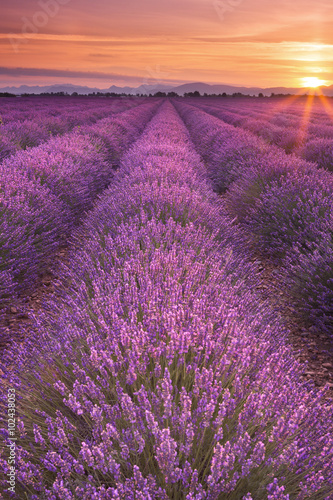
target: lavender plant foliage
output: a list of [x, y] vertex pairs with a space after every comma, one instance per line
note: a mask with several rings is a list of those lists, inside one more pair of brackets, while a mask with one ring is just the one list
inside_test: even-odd
[[[215, 195], [206, 196], [205, 170], [194, 153], [185, 129], [171, 105], [166, 103], [150, 123], [143, 136], [127, 155], [117, 174], [116, 184], [105, 193], [83, 226], [80, 239], [75, 240], [68, 266], [63, 268], [63, 289], [48, 305], [50, 312], [36, 317], [36, 336], [17, 355], [17, 365], [7, 376], [19, 395], [20, 439], [18, 447], [17, 497], [60, 499], [222, 499], [328, 499], [333, 490], [333, 446], [330, 410], [320, 403], [323, 392], [301, 384], [300, 366], [284, 343], [284, 328], [276, 319], [276, 314], [259, 301], [253, 290], [257, 275], [256, 266], [234, 249], [231, 238], [221, 239], [221, 233], [237, 236], [238, 231], [227, 218], [214, 210]], [[168, 170], [170, 187], [188, 189], [188, 215], [185, 224], [167, 212], [161, 217], [161, 210], [176, 203], [168, 189], [163, 189], [147, 203], [147, 193], [165, 184]], [[133, 185], [143, 200], [136, 213], [124, 213], [123, 190]], [[215, 213], [215, 226], [221, 228], [220, 233], [200, 222], [199, 211]], [[184, 211], [183, 200], [179, 198], [179, 212]], [[195, 174], [198, 165], [198, 174], [193, 181], [188, 172]], [[147, 160], [144, 164], [144, 145], [147, 149]], [[134, 162], [137, 145], [138, 165]], [[6, 461], [0, 462], [6, 472]], [[108, 199], [113, 208], [107, 210]]]
[[6, 127], [6, 135], [15, 146], [19, 149], [24, 149], [35, 146], [48, 139], [49, 136], [46, 130], [45, 130], [36, 123], [32, 121], [24, 121], [22, 122], [15, 122], [11, 124]]
[[[116, 225], [126, 221], [128, 217], [139, 216], [143, 213], [145, 218], [154, 216], [165, 221], [170, 217], [184, 226], [189, 220], [218, 232], [221, 228], [216, 223], [216, 217], [226, 212], [220, 199], [211, 190], [207, 176], [207, 172], [199, 157], [194, 151], [187, 132], [177, 116], [167, 114], [166, 119], [159, 115], [158, 129], [153, 119], [148, 126], [144, 134], [122, 158], [121, 167], [115, 175], [111, 186], [100, 198], [98, 206], [89, 216], [85, 222], [84, 229], [84, 235], [89, 231], [95, 232], [100, 223], [100, 212], [107, 214], [108, 220], [113, 220]], [[239, 231], [237, 237], [232, 240], [235, 249], [244, 247], [245, 239]], [[224, 240], [233, 237], [222, 231]], [[79, 238], [83, 237], [79, 229]], [[148, 188], [140, 189], [148, 184]]]
[[307, 142], [305, 146], [302, 151], [302, 154], [305, 159], [309, 161], [316, 162], [318, 166], [326, 169], [333, 172], [333, 155], [332, 138], [316, 138]]
[[282, 184], [285, 178], [289, 175], [293, 176], [312, 175], [315, 169], [314, 165], [298, 158], [292, 155], [287, 156], [285, 153], [274, 150], [274, 152], [268, 152], [261, 160], [260, 166], [254, 166], [249, 165], [249, 168], [244, 170], [243, 175], [235, 182], [230, 187], [226, 196], [227, 205], [231, 214], [236, 217], [239, 222], [243, 223], [250, 219], [249, 213], [254, 210], [259, 199], [271, 188], [273, 183]]
[[315, 170], [307, 173], [300, 171], [292, 171], [286, 175], [274, 181], [264, 189], [244, 218], [244, 223], [256, 237], [261, 249], [273, 256], [283, 256], [288, 249], [296, 242], [304, 252], [308, 249], [310, 251], [311, 243], [317, 241], [320, 233], [329, 231], [331, 225], [333, 204], [332, 206], [333, 180], [331, 175], [324, 171]]
[[13, 281], [13, 277], [11, 272], [12, 270], [8, 263], [4, 263], [3, 259], [1, 259], [0, 264], [1, 271], [0, 274], [0, 295], [1, 299], [0, 312], [0, 316], [3, 308], [12, 299], [16, 298], [14, 282]]
[[[53, 252], [62, 232], [67, 230], [68, 220], [64, 214], [64, 207], [60, 200], [51, 193], [48, 189], [29, 179], [26, 173], [0, 166], [0, 209], [1, 213], [0, 222], [0, 268], [2, 276], [6, 277], [9, 272], [20, 288], [25, 286], [29, 287], [45, 263], [45, 259]], [[6, 296], [7, 292], [3, 288], [1, 296]]]
[[15, 152], [16, 151], [16, 147], [15, 146], [8, 137], [1, 137], [0, 135], [0, 162], [5, 158], [9, 156]]
[[3, 163], [6, 169], [19, 168], [28, 175], [30, 179], [39, 179], [41, 184], [45, 185], [68, 206], [68, 211], [72, 214], [73, 222], [81, 215], [82, 211], [90, 208], [92, 201], [98, 192], [105, 187], [112, 176], [112, 169], [107, 161], [107, 152], [101, 143], [89, 141], [89, 138], [77, 133], [73, 133], [69, 135], [52, 139], [40, 146], [15, 155]]
[[316, 240], [311, 242], [307, 251], [296, 242], [285, 258], [281, 272], [281, 277], [286, 286], [286, 291], [289, 295], [290, 299], [296, 304], [302, 313], [302, 317], [308, 324], [316, 327], [318, 331], [324, 331], [330, 336], [332, 336], [333, 328], [333, 241], [332, 236], [333, 232], [332, 215], [331, 213], [331, 219], [324, 231], [318, 231]]

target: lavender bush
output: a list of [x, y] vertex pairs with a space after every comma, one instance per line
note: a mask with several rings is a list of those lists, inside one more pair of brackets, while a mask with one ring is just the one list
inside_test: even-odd
[[305, 159], [309, 161], [316, 162], [318, 166], [326, 169], [333, 172], [333, 155], [332, 138], [316, 138], [308, 141], [302, 151], [302, 155]]
[[[45, 263], [45, 259], [52, 253], [68, 223], [62, 202], [50, 192], [50, 190], [30, 180], [26, 174], [17, 170], [0, 166], [0, 173], [0, 261], [1, 281], [6, 283], [8, 272], [20, 288], [29, 286]], [[1, 299], [8, 294], [8, 288], [2, 288]]]
[[24, 121], [22, 122], [16, 122], [9, 124], [6, 128], [6, 135], [12, 144], [13, 143], [17, 149], [26, 149], [29, 147], [33, 147], [49, 139], [49, 134], [39, 125], [33, 121]]
[[283, 256], [293, 243], [297, 243], [306, 251], [312, 242], [318, 240], [318, 233], [324, 231], [331, 226], [332, 206], [333, 180], [331, 176], [325, 172], [315, 170], [314, 172], [305, 174], [301, 172], [291, 172], [286, 176], [274, 181], [263, 191], [253, 207], [243, 221], [249, 229], [258, 239], [259, 246], [266, 252], [274, 256]]
[[16, 147], [15, 146], [8, 137], [4, 137], [0, 136], [0, 162], [5, 158], [9, 156], [15, 152], [16, 151]]
[[310, 242], [307, 252], [296, 242], [293, 247], [288, 253], [284, 261], [281, 273], [281, 277], [283, 281], [287, 285], [286, 290], [290, 298], [298, 307], [302, 313], [302, 317], [309, 325], [313, 325], [320, 331], [324, 331], [332, 337], [333, 319], [333, 242], [332, 236], [333, 232], [332, 215], [331, 213], [331, 219], [327, 226], [325, 231], [318, 231], [316, 241]]
[[231, 214], [236, 217], [241, 224], [250, 219], [249, 214], [255, 207], [262, 195], [269, 191], [273, 183], [282, 184], [288, 175], [312, 175], [315, 166], [291, 155], [287, 156], [285, 153], [275, 150], [272, 152], [268, 152], [261, 160], [260, 166], [253, 166], [249, 163], [249, 168], [245, 169], [242, 176], [230, 186], [226, 198], [227, 205]]
[[93, 199], [100, 190], [105, 187], [112, 175], [112, 169], [107, 161], [107, 152], [101, 143], [93, 143], [87, 138], [75, 132], [70, 135], [53, 139], [38, 147], [15, 155], [9, 159], [4, 161], [4, 168], [8, 169], [17, 168], [26, 173], [29, 178], [46, 186], [58, 197], [63, 201], [68, 208], [68, 212], [72, 214], [73, 224], [83, 211], [90, 208]]

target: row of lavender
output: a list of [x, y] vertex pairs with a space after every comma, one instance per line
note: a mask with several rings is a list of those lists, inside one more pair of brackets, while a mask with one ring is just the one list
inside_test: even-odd
[[[321, 136], [332, 136], [332, 107], [328, 99], [309, 96], [307, 97], [293, 96], [288, 98], [250, 100], [245, 98], [238, 98], [230, 100], [211, 98], [199, 100], [206, 105], [212, 104], [215, 107], [236, 113], [238, 117], [245, 116], [252, 118], [269, 120], [269, 123], [278, 126], [300, 128], [305, 118], [311, 128], [310, 133]], [[322, 130], [316, 130], [312, 125], [323, 125]]]
[[18, 122], [34, 120], [41, 120], [47, 117], [57, 117], [66, 116], [70, 114], [74, 117], [83, 110], [87, 110], [103, 106], [108, 107], [110, 102], [114, 101], [123, 102], [129, 100], [121, 98], [111, 99], [92, 97], [70, 97], [44, 96], [22, 97], [14, 99], [0, 98], [0, 121], [2, 126], [14, 121]]
[[270, 146], [248, 132], [231, 126], [206, 113], [186, 104], [177, 102], [176, 106], [190, 131], [192, 139], [206, 163], [216, 190], [220, 192], [227, 191], [226, 200], [230, 211], [247, 230], [253, 235], [260, 250], [277, 260], [281, 265], [282, 281], [285, 285], [286, 291], [310, 324], [324, 330], [331, 335], [333, 323], [333, 190], [333, 179], [332, 174], [292, 155], [287, 155], [276, 147]]
[[16, 154], [0, 164], [0, 300], [12, 297], [13, 292], [29, 289], [53, 252], [68, 236], [84, 212], [90, 209], [97, 194], [103, 190], [110, 181], [121, 154], [138, 136], [155, 111], [159, 103], [155, 102], [143, 104], [113, 117], [102, 119], [94, 125], [88, 125], [77, 131], [52, 139], [37, 147]]
[[52, 99], [45, 99], [44, 106], [38, 110], [34, 110], [37, 100], [33, 99], [28, 102], [31, 108], [29, 119], [18, 120], [14, 119], [12, 115], [16, 116], [18, 111], [9, 116], [4, 114], [4, 109], [0, 110], [1, 115], [0, 118], [0, 161], [20, 150], [24, 150], [31, 147], [34, 147], [47, 141], [52, 137], [61, 135], [67, 133], [76, 127], [94, 123], [101, 118], [117, 113], [138, 105], [140, 101], [133, 100], [109, 99], [102, 102], [96, 101], [89, 101], [81, 103], [66, 100], [67, 106]]
[[[186, 129], [170, 103], [165, 103], [149, 124], [141, 137], [124, 157], [112, 183], [76, 234], [68, 265], [62, 269], [64, 287], [48, 305], [52, 314], [36, 318], [36, 338], [16, 354], [16, 373], [7, 376], [18, 397], [18, 425], [16, 489], [14, 498], [61, 500], [81, 499], [172, 500], [182, 499], [279, 500], [330, 499], [333, 489], [333, 443], [329, 409], [320, 404], [321, 394], [301, 385], [300, 368], [283, 342], [284, 330], [267, 306], [262, 305], [252, 290], [257, 280], [257, 268], [242, 255], [243, 236], [223, 214], [218, 197], [210, 188], [205, 169], [191, 143]], [[8, 466], [3, 456], [1, 466], [7, 471]], [[6, 373], [6, 363], [0, 367]]]
[[103, 109], [110, 110], [115, 107], [131, 107], [146, 100], [135, 96], [131, 97], [108, 98], [88, 97], [41, 97], [37, 97], [30, 97], [11, 100], [0, 98], [0, 124], [5, 126], [14, 122], [33, 121], [42, 122], [49, 119], [56, 118], [62, 119], [66, 121], [71, 119], [74, 121], [82, 112], [95, 110], [99, 112]]
[[[294, 96], [286, 99], [269, 100], [265, 99], [256, 101], [245, 99], [234, 99], [230, 100], [212, 99], [201, 100], [196, 102], [201, 103], [207, 106], [211, 105], [226, 112], [226, 117], [231, 120], [235, 120], [235, 124], [240, 125], [251, 124], [255, 125], [256, 121], [258, 126], [265, 123], [268, 127], [273, 126], [271, 130], [276, 132], [280, 128], [288, 129], [290, 132], [294, 133], [306, 125], [309, 136], [331, 138], [333, 134], [332, 118], [333, 108], [330, 102], [327, 98], [320, 98], [311, 96], [306, 98], [298, 98]], [[243, 119], [248, 117], [248, 122]]]
[[[298, 115], [286, 117], [287, 112], [280, 114], [271, 109], [267, 112], [265, 108], [266, 102], [262, 103], [263, 111], [259, 112], [253, 110], [252, 106], [248, 104], [246, 111], [240, 112], [237, 108], [233, 109], [230, 104], [215, 100], [208, 104], [198, 103], [196, 99], [192, 104], [232, 125], [243, 128], [257, 135], [270, 144], [274, 144], [282, 148], [288, 153], [294, 153], [306, 160], [317, 163], [319, 167], [333, 170], [333, 127], [332, 123], [333, 113], [333, 108], [328, 111], [322, 110], [317, 112], [320, 116], [316, 118], [312, 118], [313, 109], [309, 103], [303, 101], [297, 107]], [[244, 106], [244, 100], [240, 100], [237, 106]]]

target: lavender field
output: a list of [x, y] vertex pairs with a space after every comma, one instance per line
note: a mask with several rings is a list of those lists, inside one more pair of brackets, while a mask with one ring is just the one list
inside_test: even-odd
[[[328, 100], [181, 98], [40, 98], [0, 99], [0, 340], [1, 414], [0, 498], [38, 500], [168, 500], [333, 500], [333, 112]], [[301, 330], [303, 341], [311, 346], [321, 338], [322, 353], [306, 357], [292, 343], [291, 323]], [[273, 278], [276, 294], [262, 293]], [[310, 367], [316, 358], [320, 383]]]

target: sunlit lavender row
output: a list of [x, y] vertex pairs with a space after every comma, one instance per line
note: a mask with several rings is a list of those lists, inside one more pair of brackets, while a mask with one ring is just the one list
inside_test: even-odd
[[333, 136], [333, 107], [330, 101], [323, 96], [315, 98], [311, 97], [297, 99], [293, 97], [288, 100], [284, 99], [271, 100], [263, 99], [259, 104], [247, 99], [192, 99], [191, 104], [196, 105], [201, 109], [234, 126], [240, 127], [253, 133], [264, 139], [267, 143], [276, 145], [289, 153], [293, 153], [311, 162], [316, 162], [318, 166], [333, 171], [333, 148], [332, 144]]
[[[35, 317], [35, 326], [24, 346], [6, 353], [1, 368], [9, 385], [17, 390], [20, 439], [17, 444], [18, 462], [16, 498], [61, 500], [80, 499], [144, 499], [331, 500], [333, 489], [333, 447], [331, 411], [321, 400], [324, 393], [301, 381], [301, 368], [285, 341], [286, 328], [275, 312], [255, 294], [254, 289], [259, 280], [257, 266], [249, 258], [245, 234], [226, 213], [226, 205], [212, 188], [209, 170], [196, 151], [182, 120], [168, 101], [159, 108], [139, 139], [122, 157], [111, 183], [72, 237], [68, 264], [61, 268], [60, 291], [45, 304], [45, 312]], [[193, 136], [190, 109], [178, 107]], [[206, 136], [205, 124], [201, 123], [203, 141]], [[16, 365], [9, 370], [14, 352]], [[6, 472], [7, 463], [3, 458], [0, 464]]]
[[332, 334], [333, 316], [333, 178], [331, 173], [293, 155], [289, 155], [275, 146], [269, 145], [259, 138], [247, 131], [229, 125], [205, 112], [183, 102], [177, 102], [176, 106], [189, 129], [192, 139], [205, 162], [210, 177], [217, 192], [226, 193], [225, 198], [230, 211], [252, 236], [254, 242], [264, 255], [271, 257], [281, 266], [282, 281], [293, 303], [297, 305], [303, 319], [313, 326]]
[[111, 117], [102, 119], [91, 125], [86, 125], [79, 130], [51, 139], [37, 147], [18, 152], [0, 164], [1, 201], [0, 238], [0, 296], [1, 300], [11, 297], [14, 291], [24, 291], [32, 287], [36, 278], [59, 245], [64, 242], [84, 212], [90, 209], [98, 193], [106, 187], [112, 178], [121, 154], [139, 134], [152, 116], [159, 103], [155, 101], [150, 103], [145, 103]]

